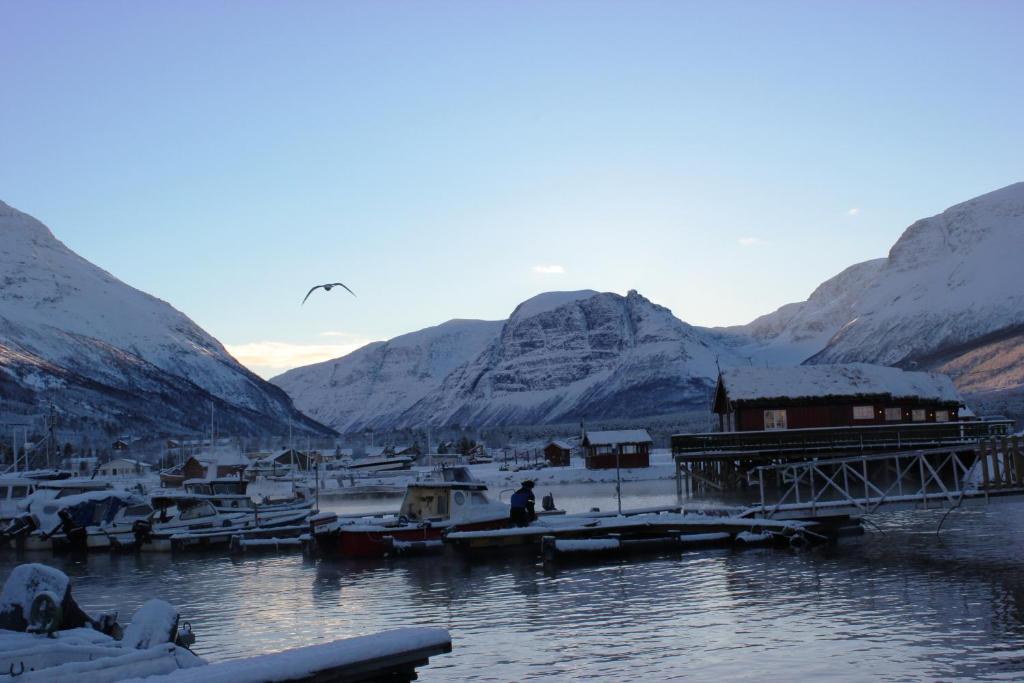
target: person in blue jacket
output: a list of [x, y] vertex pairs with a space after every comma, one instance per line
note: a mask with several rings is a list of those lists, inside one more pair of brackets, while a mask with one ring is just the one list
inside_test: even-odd
[[534, 482], [530, 480], [525, 480], [520, 488], [511, 496], [510, 520], [513, 525], [520, 527], [526, 526], [536, 519], [535, 506], [535, 497], [533, 492]]

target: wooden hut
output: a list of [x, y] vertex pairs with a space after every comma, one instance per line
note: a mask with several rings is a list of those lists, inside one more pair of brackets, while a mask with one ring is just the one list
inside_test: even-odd
[[648, 468], [650, 448], [653, 442], [647, 431], [643, 429], [603, 431], [589, 431], [585, 433], [582, 444], [585, 452], [586, 464], [587, 469], [642, 468]]
[[744, 367], [722, 371], [718, 378], [713, 409], [718, 416], [721, 432], [760, 431], [958, 421], [962, 400], [948, 376], [936, 373], [904, 371], [896, 368], [863, 364], [845, 364], [766, 368]]
[[561, 467], [569, 467], [571, 460], [571, 447], [568, 443], [558, 440], [553, 440], [544, 447], [543, 451], [547, 462], [550, 466]]

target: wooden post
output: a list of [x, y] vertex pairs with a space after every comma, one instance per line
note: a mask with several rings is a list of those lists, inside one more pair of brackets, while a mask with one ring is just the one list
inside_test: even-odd
[[1002, 485], [1002, 478], [999, 465], [999, 450], [998, 442], [993, 438], [990, 445], [990, 451], [992, 462], [992, 486], [999, 489]]
[[1000, 444], [1003, 462], [1003, 482], [1005, 486], [1011, 486], [1013, 481], [1011, 457], [1009, 452], [1007, 439], [1005, 436], [1000, 439]]
[[981, 466], [983, 481], [983, 488], [987, 490], [990, 486], [989, 474], [988, 470], [986, 440], [979, 440], [978, 445], [978, 460]]
[[1018, 486], [1024, 485], [1024, 458], [1021, 456], [1018, 436], [1015, 435], [1011, 437], [1011, 446], [1016, 476], [1015, 484]]

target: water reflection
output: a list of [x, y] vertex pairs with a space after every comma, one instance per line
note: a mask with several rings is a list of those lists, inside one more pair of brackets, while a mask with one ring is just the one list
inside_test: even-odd
[[[547, 567], [532, 555], [494, 556], [475, 562], [455, 554], [360, 562], [311, 561], [298, 555], [231, 558], [165, 555], [62, 557], [39, 555], [23, 559], [54, 562], [72, 576], [78, 597], [89, 610], [116, 609], [129, 616], [148, 597], [162, 597], [179, 606], [199, 635], [198, 652], [215, 659], [272, 651], [405, 625], [434, 625], [451, 629], [455, 642], [454, 654], [437, 658], [421, 674], [422, 680], [526, 680], [534, 678], [744, 680], [824, 679], [845, 681], [967, 678], [1012, 680], [1024, 677], [1024, 581], [1020, 559], [1024, 550], [1024, 505], [958, 511], [949, 517], [939, 538], [933, 533], [942, 515], [928, 511], [877, 517], [882, 532], [802, 553], [768, 550], [720, 550], [651, 554], [629, 560], [608, 559]], [[607, 492], [570, 490], [555, 494], [561, 504], [578, 509], [615, 504]], [[658, 505], [675, 500], [672, 487], [629, 500], [630, 505]], [[5, 573], [17, 560], [4, 556], [0, 568]]]

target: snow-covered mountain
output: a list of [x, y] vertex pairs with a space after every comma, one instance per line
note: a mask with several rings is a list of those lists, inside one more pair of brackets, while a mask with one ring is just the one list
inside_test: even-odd
[[371, 343], [343, 357], [291, 370], [270, 380], [293, 397], [297, 407], [316, 419], [343, 432], [392, 426], [415, 404], [438, 391], [446, 378], [460, 365], [477, 356], [498, 336], [503, 325], [501, 321], [453, 320], [440, 325], [397, 337], [389, 341]]
[[291, 418], [297, 429], [323, 433], [330, 431], [297, 411], [284, 391], [260, 379], [233, 359], [219, 342], [170, 305], [129, 286], [72, 252], [38, 221], [0, 201], [0, 399], [3, 412], [37, 413], [52, 401], [64, 418], [63, 428], [82, 430], [136, 428], [177, 434], [209, 430], [211, 402], [216, 406], [216, 421], [222, 433], [250, 434], [270, 432], [284, 433]]
[[340, 359], [293, 370], [272, 380], [289, 392], [300, 408], [343, 432], [364, 427], [395, 427], [463, 424], [480, 426], [574, 421], [582, 418], [631, 417], [704, 407], [717, 372], [716, 359], [726, 364], [737, 362], [737, 357], [711, 332], [692, 327], [634, 291], [625, 296], [586, 291], [545, 293], [521, 303], [505, 322], [454, 321], [381, 344], [372, 344]]
[[906, 230], [885, 258], [854, 265], [819, 287], [807, 301], [789, 305], [730, 332], [748, 334], [755, 340], [743, 350], [752, 356], [785, 357], [792, 362], [823, 363], [860, 362], [935, 369], [951, 374], [962, 392], [976, 393], [1024, 386], [1024, 345], [1024, 280], [1019, 276], [1024, 248], [1024, 183], [1018, 183], [956, 205], [933, 217], [917, 221]]
[[1018, 183], [953, 207], [936, 216], [916, 222], [897, 241], [887, 257], [856, 264], [820, 285], [806, 301], [790, 304], [740, 327], [708, 329], [692, 327], [633, 291], [626, 297], [589, 291], [547, 293], [523, 302], [504, 323], [457, 321], [365, 348], [343, 358], [291, 371], [273, 380], [288, 391], [301, 409], [343, 431], [369, 426], [538, 424], [587, 418], [627, 418], [706, 408], [708, 387], [720, 366], [863, 362], [948, 372], [963, 393], [1018, 392], [1024, 388], [1024, 280], [1018, 276], [1024, 248], [1024, 183]]

